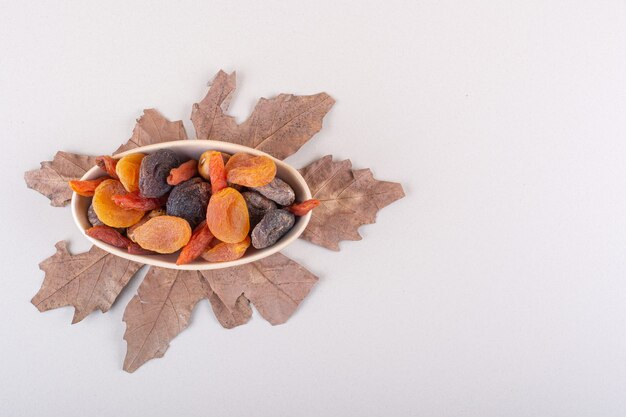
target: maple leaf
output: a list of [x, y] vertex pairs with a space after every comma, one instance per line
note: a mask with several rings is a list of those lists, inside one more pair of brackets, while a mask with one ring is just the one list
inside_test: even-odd
[[113, 154], [120, 153], [134, 148], [156, 143], [187, 139], [187, 135], [184, 127], [182, 121], [177, 121], [171, 122], [154, 109], [144, 109], [144, 114], [138, 119], [130, 139], [124, 144], [119, 147]]
[[332, 160], [332, 155], [328, 155], [299, 170], [310, 187], [313, 198], [320, 200], [321, 204], [313, 210], [311, 219], [306, 229], [300, 237], [332, 250], [339, 251], [339, 241], [344, 240], [361, 240], [358, 229], [362, 225], [375, 223], [377, 211], [405, 196], [401, 185], [397, 183], [376, 180], [369, 169], [352, 170], [350, 160], [336, 162]]
[[267, 258], [237, 267], [214, 270], [197, 271], [175, 270], [152, 267], [126, 309], [123, 320], [128, 324], [124, 337], [127, 342], [127, 353], [124, 363], [124, 371], [133, 372], [150, 359], [162, 357], [168, 348], [171, 340], [188, 326], [193, 308], [202, 298], [208, 298], [216, 317], [224, 327], [230, 328], [246, 323], [251, 317], [250, 300], [261, 315], [273, 325], [284, 323], [292, 314], [317, 281], [317, 277], [292, 260], [281, 254], [275, 254]]
[[41, 312], [64, 306], [73, 306], [75, 310], [72, 323], [76, 323], [80, 321], [93, 311], [99, 308], [103, 313], [108, 311], [120, 292], [142, 265], [111, 254], [95, 246], [87, 252], [74, 255], [70, 254], [65, 241], [61, 241], [56, 244], [56, 253], [39, 264], [40, 269], [45, 272], [45, 277], [41, 288], [31, 301]]
[[91, 156], [76, 154], [62, 151], [58, 151], [55, 155], [52, 161], [45, 161], [41, 163], [41, 168], [25, 172], [24, 178], [28, 187], [37, 191], [51, 200], [51, 206], [60, 207], [67, 205], [70, 201], [72, 196], [72, 190], [68, 185], [68, 181], [81, 178], [87, 171], [95, 165], [95, 157]]
[[282, 94], [270, 99], [260, 98], [250, 116], [243, 124], [237, 124], [234, 117], [225, 114], [236, 85], [236, 73], [227, 74], [223, 71], [219, 71], [210, 86], [208, 93], [200, 103], [194, 104], [191, 116], [197, 138], [230, 142], [261, 150], [281, 160], [293, 154], [321, 129], [323, 118], [336, 101], [326, 93], [304, 96]]

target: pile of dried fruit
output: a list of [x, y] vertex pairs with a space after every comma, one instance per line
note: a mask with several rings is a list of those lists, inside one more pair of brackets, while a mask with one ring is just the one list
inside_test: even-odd
[[74, 180], [69, 182], [71, 189], [81, 196], [94, 197], [87, 213], [92, 227], [85, 232], [90, 236], [134, 254], [169, 254], [181, 250], [176, 262], [180, 265], [189, 263], [200, 257], [209, 262], [233, 261], [242, 257], [251, 244], [256, 249], [266, 248], [274, 244], [294, 226], [296, 216], [303, 216], [320, 203], [316, 199], [295, 204], [295, 191], [284, 181], [276, 176], [276, 166], [272, 158], [242, 153], [230, 155], [215, 151], [205, 151], [198, 160], [185, 160], [172, 150], [163, 149], [151, 154], [134, 153], [117, 160], [108, 156], [98, 157], [96, 162], [108, 175], [94, 180]]

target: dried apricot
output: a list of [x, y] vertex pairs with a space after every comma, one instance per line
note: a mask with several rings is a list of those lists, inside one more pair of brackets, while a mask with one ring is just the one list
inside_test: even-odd
[[135, 242], [134, 231], [139, 227], [145, 223], [151, 218], [161, 216], [166, 214], [163, 209], [156, 209], [149, 212], [138, 222], [132, 226], [126, 229], [126, 235], [131, 241]]
[[297, 216], [303, 216], [316, 207], [320, 205], [320, 201], [316, 199], [310, 199], [303, 202], [299, 203], [292, 204], [291, 206], [287, 207], [288, 210]]
[[242, 242], [234, 243], [229, 243], [221, 242], [206, 251], [202, 255], [203, 259], [210, 262], [222, 262], [235, 260], [241, 258], [245, 253], [251, 243], [250, 237], [248, 235]]
[[125, 156], [118, 160], [115, 169], [115, 171], [120, 181], [128, 192], [139, 192], [139, 175], [141, 162], [146, 155], [142, 153], [136, 153]]
[[91, 180], [72, 180], [68, 182], [71, 189], [78, 194], [82, 196], [89, 197], [94, 195], [95, 190], [99, 184], [109, 177], [102, 177], [97, 179]]
[[224, 242], [231, 243], [241, 242], [248, 234], [250, 226], [248, 210], [243, 196], [235, 189], [228, 187], [212, 195], [209, 201], [206, 219], [210, 230], [215, 237]]
[[180, 165], [179, 167], [171, 169], [167, 181], [168, 184], [174, 186], [179, 184], [190, 179], [196, 175], [197, 171], [197, 160], [192, 159]]
[[116, 171], [116, 164], [119, 161], [109, 156], [98, 156], [95, 161], [98, 167], [107, 172], [108, 175], [114, 179], [118, 179]]
[[186, 220], [173, 216], [164, 215], [152, 218], [142, 225], [137, 228], [134, 232], [134, 240], [144, 249], [164, 254], [176, 252], [188, 243], [191, 237], [191, 228]]
[[[266, 185], [272, 181], [276, 174], [276, 166], [273, 160], [266, 156], [253, 156], [241, 153], [233, 155], [225, 167], [227, 174], [227, 179], [229, 183], [237, 184], [248, 187], [260, 187]], [[246, 157], [239, 157], [239, 155], [246, 155]]]
[[[198, 172], [202, 178], [208, 181], [210, 180], [210, 156], [212, 151], [207, 151], [202, 154], [198, 160]], [[221, 152], [224, 165], [226, 164], [231, 156], [228, 154]]]
[[143, 217], [144, 211], [142, 210], [120, 208], [113, 200], [113, 196], [118, 195], [122, 195], [126, 193], [125, 189], [120, 181], [109, 179], [104, 181], [96, 188], [92, 202], [94, 210], [98, 218], [105, 224], [111, 227], [129, 227], [138, 222]]
[[209, 246], [213, 238], [213, 236], [208, 227], [205, 220], [198, 225], [194, 231], [188, 243], [183, 248], [176, 262], [177, 265], [187, 264], [187, 263], [191, 262], [200, 256]]

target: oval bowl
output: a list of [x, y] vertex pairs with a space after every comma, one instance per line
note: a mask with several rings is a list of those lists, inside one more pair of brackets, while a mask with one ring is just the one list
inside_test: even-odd
[[[179, 252], [173, 254], [141, 255], [130, 254], [123, 250], [88, 236], [85, 232], [91, 225], [88, 220], [87, 213], [92, 197], [83, 197], [73, 192], [71, 203], [72, 214], [76, 224], [86, 238], [100, 248], [114, 255], [140, 263], [178, 270], [206, 270], [226, 268], [237, 266], [262, 259], [280, 251], [299, 237], [305, 229], [311, 217], [311, 213], [301, 217], [297, 217], [293, 228], [275, 244], [267, 248], [258, 250], [250, 246], [243, 257], [237, 260], [225, 262], [211, 263], [201, 259], [185, 265], [176, 265], [175, 262]], [[161, 149], [170, 149], [185, 157], [198, 159], [202, 153], [208, 150], [215, 150], [231, 154], [239, 152], [245, 152], [250, 154], [267, 156], [273, 159], [277, 168], [277, 176], [286, 182], [293, 188], [297, 201], [302, 201], [312, 198], [310, 190], [304, 179], [297, 170], [284, 162], [265, 153], [245, 146], [225, 142], [205, 140], [180, 140], [143, 146], [112, 156], [116, 159], [135, 153], [142, 153], [149, 154]], [[95, 165], [80, 180], [87, 180], [97, 178], [107, 174]]]

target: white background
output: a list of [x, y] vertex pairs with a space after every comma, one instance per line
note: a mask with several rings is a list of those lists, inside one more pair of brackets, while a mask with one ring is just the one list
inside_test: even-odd
[[[181, 1], [0, 1], [0, 136], [2, 143], [0, 322], [0, 416], [563, 416], [626, 416], [626, 70], [626, 4], [622, 1], [393, 1], [377, 2]], [[89, 248], [73, 224], [69, 209], [52, 208], [44, 197], [24, 187], [23, 173], [60, 150], [96, 154], [109, 153], [127, 139], [143, 107], [155, 107], [171, 119], [183, 119], [191, 136], [190, 107], [205, 94], [207, 83], [218, 69], [237, 70], [239, 86], [230, 109], [242, 122], [258, 98], [288, 92], [304, 95], [326, 90], [338, 101], [324, 122], [324, 130], [287, 161], [300, 167], [325, 154], [351, 159], [356, 168], [370, 167], [377, 178], [402, 182], [408, 197], [379, 212], [377, 224], [361, 227], [363, 241], [343, 243], [338, 254], [299, 240], [285, 252], [321, 277], [317, 286], [286, 325], [272, 327], [255, 313], [250, 323], [230, 331], [220, 327], [205, 300], [196, 307], [190, 327], [174, 340], [164, 358], [149, 362], [132, 375], [120, 370], [125, 352], [123, 310], [141, 281], [134, 279], [108, 314], [95, 313], [72, 327], [70, 307], [40, 314], [29, 302], [44, 278], [37, 263], [54, 253], [54, 242], [66, 238], [75, 253]]]

